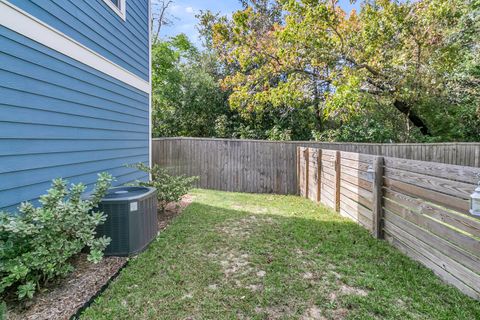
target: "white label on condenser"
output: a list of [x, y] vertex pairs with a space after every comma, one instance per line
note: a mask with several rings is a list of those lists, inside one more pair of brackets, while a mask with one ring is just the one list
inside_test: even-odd
[[130, 211], [133, 212], [138, 210], [138, 202], [132, 202], [130, 205]]

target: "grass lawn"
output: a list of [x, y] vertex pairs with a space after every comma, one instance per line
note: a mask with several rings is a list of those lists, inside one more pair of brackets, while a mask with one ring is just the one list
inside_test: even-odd
[[480, 303], [465, 296], [455, 289], [442, 283], [432, 272], [406, 257], [383, 241], [376, 241], [362, 228], [331, 211], [302, 198], [290, 196], [256, 195], [197, 190], [192, 193], [195, 200], [158, 238], [148, 250], [132, 261], [116, 280], [83, 315], [84, 319], [480, 319]]

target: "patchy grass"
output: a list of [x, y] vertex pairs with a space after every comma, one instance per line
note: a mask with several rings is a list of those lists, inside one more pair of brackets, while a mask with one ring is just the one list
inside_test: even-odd
[[375, 240], [362, 228], [331, 211], [301, 198], [288, 196], [254, 195], [197, 190], [193, 193], [194, 201], [158, 238], [148, 250], [132, 261], [105, 293], [82, 316], [86, 319], [480, 319], [480, 303], [465, 296], [455, 289], [444, 284], [428, 270], [400, 253], [384, 242]]

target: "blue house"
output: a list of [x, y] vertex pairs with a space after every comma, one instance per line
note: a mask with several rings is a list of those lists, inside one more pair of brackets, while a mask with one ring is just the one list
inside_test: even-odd
[[96, 180], [98, 172], [109, 171], [116, 179], [116, 186], [138, 179], [144, 179], [147, 175], [124, 165], [142, 162], [148, 164], [150, 160], [151, 144], [150, 96], [151, 92], [150, 69], [150, 0], [0, 0], [0, 210], [14, 210], [22, 201], [34, 201], [48, 189], [52, 179], [61, 177], [75, 183], [81, 182], [91, 186]]

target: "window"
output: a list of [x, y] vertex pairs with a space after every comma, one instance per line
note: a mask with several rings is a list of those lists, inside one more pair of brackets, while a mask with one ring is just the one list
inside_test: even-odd
[[103, 0], [108, 6], [124, 20], [126, 19], [126, 0]]

